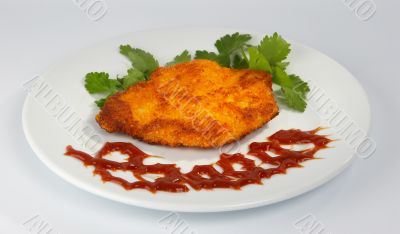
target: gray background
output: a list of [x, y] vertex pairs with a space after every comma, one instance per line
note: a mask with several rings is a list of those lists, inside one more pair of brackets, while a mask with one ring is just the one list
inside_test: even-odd
[[105, 0], [108, 10], [104, 17], [95, 22], [72, 0], [44, 0], [28, 1], [0, 0], [0, 110], [1, 179], [0, 192], [0, 233], [39, 233], [24, 222], [32, 218], [45, 221], [54, 233], [167, 233], [156, 222], [169, 213], [131, 207], [91, 195], [65, 182], [50, 171], [35, 157], [24, 137], [21, 124], [21, 113], [23, 101], [26, 95], [21, 85], [44, 70], [54, 62], [70, 53], [107, 38], [133, 31], [187, 26], [240, 28], [272, 32], [276, 31], [293, 40], [301, 42], [322, 51], [349, 69], [362, 84], [369, 96], [373, 112], [372, 137], [376, 140], [378, 148], [375, 154], [367, 160], [358, 159], [343, 173], [332, 181], [313, 191], [296, 198], [270, 206], [237, 212], [204, 214], [179, 214], [198, 233], [305, 233], [293, 226], [294, 222], [311, 213], [324, 228], [326, 233], [400, 233], [398, 222], [400, 215], [400, 155], [395, 148], [398, 144], [400, 111], [399, 106], [399, 44], [400, 2], [396, 0], [376, 0], [376, 14], [366, 21], [362, 21], [342, 0], [305, 0], [301, 1], [277, 0], [273, 1], [203, 0], [199, 1], [181, 0], [139, 1]]

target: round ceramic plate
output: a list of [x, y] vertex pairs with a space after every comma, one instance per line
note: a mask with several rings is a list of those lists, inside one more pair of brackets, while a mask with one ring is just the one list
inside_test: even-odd
[[[266, 137], [281, 129], [298, 128], [304, 130], [310, 130], [320, 126], [331, 127], [321, 132], [338, 140], [330, 144], [331, 148], [320, 151], [316, 156], [324, 159], [303, 162], [303, 168], [289, 169], [286, 175], [277, 175], [264, 181], [263, 185], [248, 185], [239, 190], [221, 189], [198, 191], [192, 190], [186, 193], [175, 193], [159, 192], [155, 194], [139, 189], [128, 191], [113, 183], [103, 183], [99, 177], [92, 174], [92, 168], [83, 166], [78, 160], [63, 155], [66, 146], [71, 145], [77, 149], [84, 150], [94, 149], [94, 140], [131, 142], [146, 152], [163, 157], [161, 161], [175, 163], [185, 171], [197, 164], [207, 164], [217, 161], [219, 157], [219, 150], [208, 150], [181, 148], [172, 148], [147, 144], [124, 135], [107, 133], [98, 126], [94, 118], [98, 109], [94, 104], [95, 97], [88, 94], [84, 87], [83, 79], [85, 74], [92, 71], [106, 71], [112, 76], [123, 75], [131, 64], [119, 52], [119, 45], [126, 44], [149, 51], [163, 64], [185, 49], [193, 52], [197, 49], [214, 50], [213, 45], [216, 39], [235, 30], [215, 29], [183, 29], [179, 30], [163, 30], [134, 33], [112, 39], [82, 50], [57, 63], [44, 74], [24, 85], [30, 93], [27, 97], [23, 109], [23, 126], [27, 140], [38, 157], [55, 173], [80, 188], [106, 198], [132, 205], [162, 210], [193, 212], [208, 212], [238, 210], [266, 205], [287, 199], [306, 192], [326, 182], [342, 171], [351, 161], [355, 154], [355, 148], [347, 138], [343, 129], [341, 135], [334, 126], [340, 125], [334, 122], [334, 113], [345, 115], [347, 121], [351, 120], [352, 128], [357, 128], [363, 132], [367, 132], [370, 124], [370, 109], [367, 97], [361, 86], [346, 69], [322, 53], [303, 45], [292, 42], [292, 51], [288, 59], [290, 61], [289, 72], [297, 74], [310, 83], [312, 90], [308, 107], [304, 113], [293, 112], [282, 106], [279, 115], [265, 126], [242, 139], [238, 151], [246, 154], [249, 142], [264, 141]], [[264, 33], [246, 32], [252, 34], [254, 43], [258, 43]], [[87, 136], [92, 136], [92, 145]], [[117, 155], [113, 155], [115, 160], [119, 160]], [[123, 178], [129, 175], [121, 174]]]

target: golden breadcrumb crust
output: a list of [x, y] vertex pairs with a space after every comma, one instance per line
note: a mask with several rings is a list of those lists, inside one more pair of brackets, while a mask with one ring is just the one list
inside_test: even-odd
[[216, 148], [239, 139], [259, 128], [276, 116], [279, 111], [272, 92], [272, 80], [271, 75], [261, 71], [231, 69], [223, 67], [212, 61], [206, 60], [196, 60], [169, 67], [161, 67], [152, 73], [149, 80], [130, 87], [128, 90], [116, 94], [108, 98], [102, 110], [97, 114], [96, 119], [100, 126], [108, 132], [121, 132], [146, 142], [171, 146], [182, 146], [208, 148]]

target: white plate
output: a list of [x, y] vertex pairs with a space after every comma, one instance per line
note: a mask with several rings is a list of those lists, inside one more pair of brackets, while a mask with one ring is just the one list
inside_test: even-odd
[[[75, 116], [81, 118], [80, 126], [85, 126], [87, 132], [91, 127], [104, 141], [130, 141], [146, 152], [163, 156], [166, 161], [173, 162], [187, 169], [196, 164], [210, 163], [218, 159], [218, 151], [172, 148], [150, 145], [122, 135], [106, 133], [98, 127], [94, 120], [97, 109], [93, 104], [94, 98], [86, 92], [83, 83], [83, 76], [89, 71], [107, 71], [112, 76], [125, 73], [130, 64], [118, 51], [119, 45], [127, 44], [150, 51], [163, 64], [185, 49], [192, 51], [199, 49], [214, 50], [213, 44], [216, 39], [235, 30], [209, 29], [182, 29], [133, 33], [104, 42], [83, 50], [59, 62], [40, 77], [50, 88], [41, 92], [32, 91], [26, 99], [23, 109], [23, 125], [27, 140], [38, 157], [55, 173], [71, 183], [85, 190], [110, 199], [132, 205], [163, 210], [194, 212], [207, 212], [237, 210], [266, 205], [287, 199], [306, 192], [324, 183], [342, 171], [350, 162], [355, 152], [343, 139], [332, 143], [333, 148], [323, 150], [316, 155], [324, 160], [312, 160], [304, 163], [304, 168], [289, 169], [287, 175], [277, 175], [265, 181], [264, 185], [249, 185], [240, 190], [217, 189], [212, 191], [191, 191], [187, 193], [171, 193], [161, 192], [154, 194], [144, 190], [135, 190], [127, 191], [113, 183], [103, 183], [98, 176], [93, 177], [91, 168], [85, 168], [82, 163], [72, 158], [63, 156], [66, 146], [72, 144], [76, 149], [86, 150], [79, 142], [79, 136], [66, 128], [62, 121], [54, 115], [64, 105], [75, 111]], [[335, 103], [337, 108], [345, 112], [360, 129], [368, 131], [370, 123], [370, 110], [367, 96], [357, 81], [347, 70], [331, 59], [319, 52], [303, 45], [292, 43], [292, 52], [289, 58], [291, 64], [289, 69], [322, 90], [325, 96]], [[328, 126], [322, 119], [328, 113], [319, 111], [311, 103], [305, 113], [298, 113], [282, 108], [279, 115], [266, 126], [243, 139], [239, 151], [246, 153], [248, 142], [261, 141], [271, 134], [280, 129], [298, 128], [308, 130], [320, 126]], [[341, 138], [332, 128], [323, 131], [337, 139]], [[259, 41], [263, 34], [252, 33], [255, 44]], [[54, 104], [60, 99], [54, 97], [56, 93], [62, 99], [56, 108]], [[38, 90], [36, 85], [32, 90]], [[30, 86], [32, 82], [25, 86]]]

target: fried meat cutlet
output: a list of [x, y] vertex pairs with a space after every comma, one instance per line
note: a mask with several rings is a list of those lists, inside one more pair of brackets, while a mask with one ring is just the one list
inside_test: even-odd
[[128, 90], [110, 96], [101, 110], [96, 116], [96, 120], [102, 128], [109, 132], [121, 132], [146, 142], [171, 146], [182, 146], [208, 148], [216, 148], [239, 139], [264, 125], [278, 114], [278, 107], [273, 96], [271, 75], [261, 71], [232, 69], [223, 67], [212, 61], [206, 60], [196, 60], [169, 67], [161, 67], [152, 73], [149, 80], [130, 87]]

